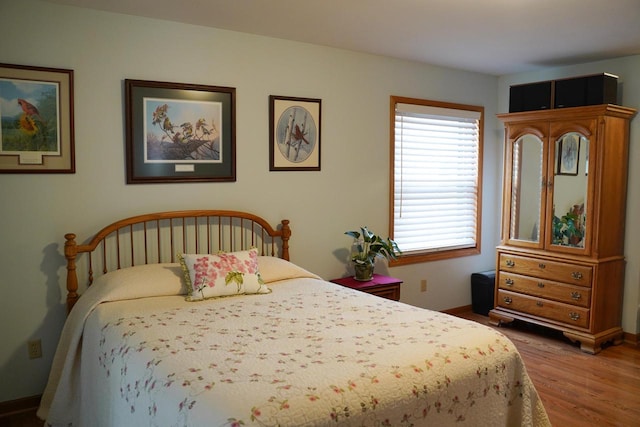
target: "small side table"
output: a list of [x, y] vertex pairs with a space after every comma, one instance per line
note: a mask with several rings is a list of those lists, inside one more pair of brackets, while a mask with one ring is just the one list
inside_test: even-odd
[[361, 281], [355, 280], [352, 276], [333, 279], [329, 281], [347, 287], [378, 296], [396, 301], [399, 301], [400, 297], [400, 285], [404, 282], [400, 279], [377, 274], [374, 273], [371, 281]]

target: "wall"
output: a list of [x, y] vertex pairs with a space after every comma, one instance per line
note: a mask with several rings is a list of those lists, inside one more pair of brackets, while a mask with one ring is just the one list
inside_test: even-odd
[[[625, 253], [627, 262], [625, 279], [622, 326], [626, 333], [640, 333], [640, 238], [640, 224], [637, 219], [640, 218], [640, 168], [636, 166], [640, 164], [640, 119], [637, 115], [631, 122], [630, 137], [629, 164], [625, 234]], [[640, 55], [582, 64], [574, 66], [551, 67], [543, 71], [515, 74], [499, 78], [499, 111], [508, 111], [509, 86], [516, 84], [549, 80], [607, 72], [618, 76], [618, 104], [634, 108], [640, 111]]]
[[[384, 234], [388, 228], [389, 156], [388, 125], [390, 95], [408, 96], [485, 106], [485, 132], [482, 254], [474, 257], [394, 268], [390, 273], [405, 280], [401, 301], [438, 310], [470, 304], [469, 276], [473, 272], [494, 268], [499, 203], [502, 133], [495, 117], [498, 90], [496, 77], [334, 49], [202, 27], [66, 7], [33, 0], [1, 0], [0, 7], [0, 62], [74, 69], [75, 84], [75, 145], [77, 173], [62, 175], [29, 174], [0, 175], [0, 402], [42, 393], [65, 315], [63, 234], [74, 231], [81, 241], [105, 224], [124, 217], [154, 211], [195, 208], [219, 208], [254, 211], [275, 224], [282, 218], [290, 218], [293, 234], [291, 242], [292, 260], [328, 279], [346, 274], [345, 260], [350, 240], [342, 232], [364, 225]], [[125, 185], [123, 82], [126, 78], [236, 87], [237, 91], [237, 183], [223, 183]], [[318, 172], [268, 172], [268, 95], [322, 98], [322, 170]], [[42, 338], [44, 358], [32, 360], [27, 359], [27, 340]], [[421, 294], [418, 283], [426, 277], [429, 291]]]

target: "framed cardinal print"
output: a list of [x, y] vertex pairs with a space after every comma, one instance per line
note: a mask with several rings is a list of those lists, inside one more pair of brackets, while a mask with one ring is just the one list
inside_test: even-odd
[[270, 171], [320, 171], [320, 139], [321, 99], [284, 97], [271, 95], [270, 100]]
[[73, 70], [6, 64], [0, 64], [0, 173], [75, 173], [74, 138], [73, 84]]

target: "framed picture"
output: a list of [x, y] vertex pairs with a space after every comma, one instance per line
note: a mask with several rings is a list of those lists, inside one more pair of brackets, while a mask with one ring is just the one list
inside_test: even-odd
[[6, 64], [0, 64], [0, 173], [75, 173], [73, 90], [73, 70]]
[[574, 133], [571, 133], [566, 135], [559, 140], [557, 175], [578, 175], [579, 153], [580, 145], [579, 136]]
[[126, 137], [126, 158], [127, 184], [189, 182], [221, 182], [236, 181], [235, 108], [235, 88], [126, 79], [125, 83]]
[[321, 166], [320, 161], [321, 99], [287, 97], [270, 95], [270, 145], [269, 149], [270, 159], [270, 171], [319, 171]]

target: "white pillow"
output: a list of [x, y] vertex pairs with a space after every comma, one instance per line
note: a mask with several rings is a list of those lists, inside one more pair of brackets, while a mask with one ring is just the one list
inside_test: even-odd
[[262, 279], [258, 269], [258, 252], [255, 248], [250, 250], [227, 253], [221, 253], [216, 255], [204, 254], [178, 254], [188, 292], [186, 301], [197, 301], [210, 298], [242, 294], [262, 294], [271, 292]]
[[321, 279], [319, 276], [304, 269], [286, 260], [277, 257], [267, 256], [258, 256], [258, 264], [261, 276], [265, 283], [271, 283], [283, 280], [297, 278], [310, 278]]
[[114, 299], [137, 298], [151, 296], [183, 295], [187, 293], [187, 289], [184, 282], [180, 265], [177, 263], [160, 263], [156, 264], [139, 265], [112, 271], [98, 277], [85, 293], [93, 292], [103, 288], [102, 293], [108, 288], [110, 293], [114, 293]]

